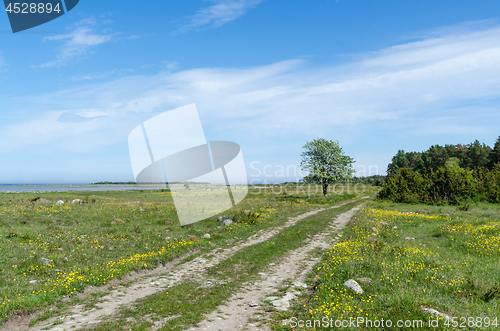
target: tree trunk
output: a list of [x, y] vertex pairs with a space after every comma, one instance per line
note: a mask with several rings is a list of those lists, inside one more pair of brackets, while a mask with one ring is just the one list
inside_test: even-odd
[[322, 185], [323, 191], [324, 196], [327, 196], [327, 189], [328, 185], [327, 183], [323, 183]]

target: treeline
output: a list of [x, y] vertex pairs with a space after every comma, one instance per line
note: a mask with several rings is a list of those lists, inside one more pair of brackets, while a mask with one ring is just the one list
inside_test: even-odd
[[388, 167], [388, 175], [382, 189], [378, 194], [379, 198], [406, 203], [440, 203], [459, 204], [465, 202], [472, 202], [486, 201], [494, 203], [500, 203], [500, 136], [493, 149], [476, 141], [467, 145], [448, 145], [442, 146], [436, 145], [421, 153], [415, 152], [406, 153], [401, 150], [394, 157]]
[[349, 183], [351, 183], [358, 184], [356, 183], [368, 184], [376, 186], [383, 186], [386, 176], [380, 175], [374, 175], [370, 176], [362, 177], [357, 177], [355, 176], [348, 180]]
[[476, 202], [487, 201], [493, 203], [500, 203], [500, 164], [491, 170], [484, 168], [477, 168], [472, 170], [460, 168], [457, 164], [449, 164], [444, 167], [440, 168], [436, 171], [425, 171], [421, 173], [409, 168], [403, 168], [395, 174], [388, 176], [381, 191], [379, 193], [378, 197], [382, 199], [388, 199], [396, 202], [409, 203], [425, 203], [438, 204], [447, 203], [456, 205], [467, 202]]
[[500, 162], [500, 136], [492, 148], [483, 143], [482, 144], [477, 140], [472, 143], [465, 145], [460, 144], [454, 145], [447, 145], [443, 146], [437, 145], [432, 146], [427, 150], [423, 152], [406, 152], [400, 149], [397, 154], [392, 158], [392, 162], [388, 165], [387, 172], [389, 176], [396, 173], [403, 168], [409, 168], [422, 174], [426, 168], [435, 171], [446, 166], [448, 162], [457, 163], [460, 168], [467, 169], [483, 168], [491, 170]]

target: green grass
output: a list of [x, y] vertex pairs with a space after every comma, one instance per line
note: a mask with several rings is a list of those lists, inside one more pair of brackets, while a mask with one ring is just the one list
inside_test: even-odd
[[[431, 308], [456, 318], [460, 329], [478, 329], [469, 318], [474, 318], [478, 321], [496, 321], [499, 325], [481, 329], [500, 329], [500, 223], [498, 217], [499, 205], [477, 204], [468, 212], [459, 210], [455, 207], [446, 207], [384, 203], [373, 203], [370, 208], [359, 212], [345, 231], [344, 241], [336, 245], [324, 255], [324, 260], [310, 277], [316, 286], [314, 293], [302, 298], [303, 302], [295, 306], [293, 312], [294, 320], [286, 326], [280, 325], [280, 320], [291, 317], [276, 315], [274, 330], [291, 330], [298, 320], [309, 321], [326, 319], [333, 322], [360, 318], [380, 321], [390, 319], [393, 323], [391, 330], [412, 329], [412, 327], [397, 327], [397, 321], [422, 321], [422, 327], [414, 325], [413, 329], [436, 330], [453, 329], [446, 326], [444, 320], [440, 320], [438, 328], [428, 323], [436, 318], [422, 311], [420, 307]], [[342, 286], [346, 280], [372, 277], [372, 283], [359, 282], [365, 292], [359, 295]], [[377, 329], [361, 322], [359, 326], [364, 330]], [[308, 328], [316, 330], [326, 330], [331, 328], [322, 326]], [[348, 331], [359, 327], [347, 327]]]
[[[247, 237], [264, 228], [283, 224], [288, 216], [299, 214], [308, 210], [355, 197], [354, 190], [350, 193], [322, 197], [319, 190], [308, 192], [302, 188], [286, 186], [272, 189], [259, 187], [251, 190], [243, 202], [222, 214], [236, 221], [229, 227], [219, 227], [215, 217], [183, 227], [179, 224], [169, 190], [147, 191], [54, 192], [40, 193], [0, 193], [0, 324], [12, 312], [28, 313], [37, 310], [45, 311], [50, 305], [58, 303], [63, 296], [71, 297], [82, 292], [88, 285], [99, 286], [121, 278], [132, 270], [152, 268], [179, 255], [199, 250], [207, 252], [214, 248], [230, 244]], [[83, 199], [83, 204], [71, 204], [72, 199]], [[199, 239], [206, 233], [211, 233], [211, 239]], [[47, 203], [35, 202], [39, 198], [50, 199]], [[65, 200], [65, 205], [55, 206], [57, 200]], [[42, 259], [49, 259], [46, 265]]]

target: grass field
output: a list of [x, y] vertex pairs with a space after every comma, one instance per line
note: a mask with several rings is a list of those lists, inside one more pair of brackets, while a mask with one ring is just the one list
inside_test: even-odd
[[[223, 213], [235, 221], [231, 226], [219, 227], [215, 217], [183, 227], [179, 225], [169, 190], [150, 191], [53, 192], [43, 193], [0, 193], [0, 320], [5, 321], [11, 313], [27, 313], [36, 310], [45, 311], [34, 323], [61, 312], [73, 303], [82, 303], [82, 298], [76, 295], [89, 286], [101, 286], [134, 270], [154, 268], [158, 264], [195, 249], [207, 252], [213, 249], [212, 245], [225, 246], [247, 237], [264, 228], [284, 223], [288, 216], [298, 214], [311, 209], [356, 197], [354, 190], [341, 192], [322, 198], [319, 188], [309, 192], [301, 188], [275, 186], [271, 188], [253, 187], [244, 201], [234, 208]], [[89, 305], [98, 301], [100, 294], [96, 293], [83, 301]], [[82, 199], [83, 204], [71, 204], [72, 199]], [[211, 239], [201, 239], [205, 233], [210, 233]], [[57, 305], [57, 310], [46, 310], [50, 305]], [[64, 200], [64, 205], [54, 205], [57, 200]], [[47, 199], [51, 202], [36, 202], [41, 198]]]
[[[314, 290], [301, 298], [301, 302], [291, 311], [275, 315], [274, 330], [296, 330], [300, 329], [327, 330], [344, 321], [357, 320], [356, 325], [345, 322], [343, 330], [409, 330], [440, 330], [453, 329], [480, 330], [500, 330], [500, 206], [495, 204], [477, 204], [468, 211], [460, 211], [457, 207], [447, 206], [411, 205], [376, 202], [359, 212], [344, 231], [344, 241], [337, 244], [326, 253], [322, 262], [309, 277]], [[349, 279], [357, 280], [365, 292], [359, 295], [342, 285]], [[444, 316], [438, 317], [425, 312], [420, 308], [432, 308], [453, 318], [449, 320]], [[392, 325], [388, 326], [388, 319]]]

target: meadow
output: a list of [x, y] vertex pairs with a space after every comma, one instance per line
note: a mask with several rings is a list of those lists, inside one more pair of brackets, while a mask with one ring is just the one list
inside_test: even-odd
[[[335, 192], [326, 198], [322, 196], [318, 186], [308, 190], [300, 187], [277, 185], [273, 187], [255, 186], [251, 188], [246, 199], [235, 207], [221, 214], [233, 219], [235, 223], [221, 228], [216, 220], [217, 216], [184, 227], [180, 227], [169, 190], [145, 190], [82, 192], [0, 193], [0, 321], [5, 321], [11, 314], [26, 314], [36, 311], [41, 312], [32, 320], [33, 324], [62, 312], [72, 304], [83, 303], [91, 307], [104, 293], [97, 292], [85, 297], [81, 295], [86, 288], [104, 285], [116, 280], [133, 271], [156, 268], [159, 264], [187, 254], [200, 254], [245, 238], [264, 228], [283, 224], [288, 217], [316, 208], [360, 196], [352, 188]], [[71, 204], [74, 199], [82, 199], [82, 204]], [[61, 206], [54, 203], [59, 200], [65, 201]], [[211, 234], [209, 240], [202, 236], [207, 233]], [[43, 203], [40, 199], [49, 200]]]
[[[317, 266], [309, 279], [312, 290], [289, 312], [275, 314], [274, 330], [329, 330], [344, 323], [342, 329], [355, 330], [442, 330], [455, 329], [478, 330], [500, 330], [500, 208], [498, 204], [483, 203], [475, 204], [467, 211], [451, 206], [414, 205], [375, 201], [355, 216], [344, 231], [344, 240], [336, 244], [324, 254], [322, 263]], [[349, 279], [357, 280], [365, 292], [360, 295], [342, 285]], [[441, 315], [434, 316], [421, 308], [433, 309], [452, 318]], [[304, 327], [299, 327], [299, 320]]]

